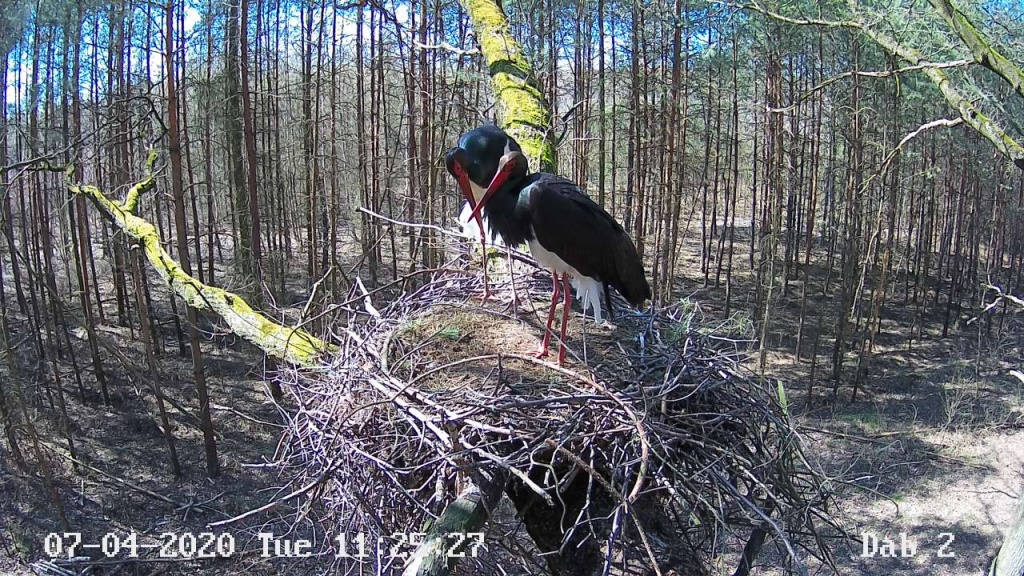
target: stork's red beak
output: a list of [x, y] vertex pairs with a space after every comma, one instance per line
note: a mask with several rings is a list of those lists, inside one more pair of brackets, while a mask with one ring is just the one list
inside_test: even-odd
[[475, 207], [475, 200], [472, 193], [469, 179], [467, 174], [460, 164], [456, 164], [456, 179], [459, 185], [460, 189], [464, 196], [471, 206]]
[[499, 162], [498, 169], [480, 201], [474, 208], [470, 218], [478, 218], [484, 206], [497, 191], [501, 189], [515, 170], [517, 165], [517, 160], [516, 155], [522, 155], [518, 152], [510, 152], [503, 156]]

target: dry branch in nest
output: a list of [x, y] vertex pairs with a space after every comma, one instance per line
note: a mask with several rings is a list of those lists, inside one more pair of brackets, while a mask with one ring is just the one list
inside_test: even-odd
[[[348, 323], [334, 335], [341, 351], [320, 372], [285, 375], [296, 404], [279, 462], [297, 485], [310, 486], [302, 512], [332, 534], [365, 535], [367, 558], [338, 560], [344, 563], [368, 562], [384, 572], [445, 574], [456, 559], [426, 562], [430, 546], [445, 548], [464, 540], [459, 573], [510, 573], [609, 574], [702, 574], [723, 552], [723, 542], [739, 542], [733, 559], [742, 575], [766, 542], [776, 563], [802, 574], [809, 559], [832, 563], [822, 535], [834, 527], [826, 512], [827, 493], [803, 457], [788, 417], [782, 387], [751, 378], [739, 366], [746, 343], [729, 337], [726, 327], [710, 328], [677, 307], [654, 313], [622, 313], [614, 330], [581, 325], [575, 313], [568, 343], [577, 351], [585, 338], [588, 361], [563, 368], [520, 354], [541, 336], [538, 319], [520, 319], [465, 298], [478, 292], [474, 279], [442, 272], [414, 291], [386, 304], [378, 301], [372, 317], [362, 307], [348, 309]], [[451, 535], [462, 532], [486, 532], [486, 548], [476, 549], [472, 537]], [[542, 280], [530, 280], [530, 292], [542, 292]]]

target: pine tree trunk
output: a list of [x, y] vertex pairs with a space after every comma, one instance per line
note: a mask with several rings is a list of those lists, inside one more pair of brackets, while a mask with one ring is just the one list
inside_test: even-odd
[[[188, 248], [188, 234], [186, 217], [177, 104], [176, 70], [174, 60], [174, 0], [168, 0], [166, 8], [166, 21], [167, 27], [165, 35], [166, 45], [168, 112], [168, 131], [172, 194], [174, 206], [174, 216], [177, 240], [177, 255], [185, 274], [192, 275], [192, 270]], [[219, 476], [220, 468], [217, 454], [216, 439], [210, 409], [210, 401], [207, 389], [203, 355], [200, 346], [201, 339], [198, 328], [198, 315], [194, 307], [187, 306], [188, 334], [192, 362], [194, 385], [198, 396], [201, 425], [203, 431], [207, 473], [212, 478]]]

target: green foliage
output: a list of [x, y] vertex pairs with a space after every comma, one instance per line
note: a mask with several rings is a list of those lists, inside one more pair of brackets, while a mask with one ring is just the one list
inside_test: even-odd
[[436, 334], [438, 338], [450, 341], [458, 341], [462, 336], [461, 330], [455, 326], [444, 326], [437, 330]]
[[682, 298], [676, 304], [675, 311], [673, 315], [678, 320], [663, 329], [662, 336], [666, 343], [673, 345], [681, 343], [690, 333], [693, 328], [695, 321], [699, 322], [702, 316], [698, 302], [690, 298]]
[[753, 318], [749, 312], [745, 311], [736, 311], [728, 319], [716, 327], [717, 333], [739, 340], [753, 340], [755, 336], [755, 326]]
[[422, 317], [414, 317], [407, 320], [397, 331], [398, 333], [404, 336], [415, 337], [421, 335], [427, 322]]
[[776, 390], [777, 398], [782, 409], [784, 413], [788, 414], [789, 408], [789, 404], [787, 395], [785, 389], [785, 383], [781, 380], [776, 380]]
[[26, 527], [17, 522], [13, 522], [8, 526], [6, 531], [13, 546], [14, 556], [23, 560], [29, 558], [33, 553], [38, 540], [35, 530], [25, 530]]
[[840, 421], [846, 422], [860, 427], [866, 431], [877, 431], [885, 428], [885, 418], [877, 411], [872, 411], [868, 412], [859, 412], [837, 415], [836, 418]]
[[29, 6], [24, 3], [18, 3], [13, 9], [9, 9], [0, 10], [0, 53], [6, 62], [7, 55], [11, 52], [15, 45], [22, 37], [29, 21], [30, 13]]
[[670, 312], [677, 320], [662, 329], [662, 338], [668, 343], [673, 345], [680, 344], [686, 337], [709, 337], [726, 338], [738, 341], [751, 341], [754, 336], [754, 326], [750, 313], [742, 311], [735, 312], [727, 319], [718, 323], [709, 323], [698, 300], [694, 298], [686, 297], [678, 300], [675, 305], [669, 308]]

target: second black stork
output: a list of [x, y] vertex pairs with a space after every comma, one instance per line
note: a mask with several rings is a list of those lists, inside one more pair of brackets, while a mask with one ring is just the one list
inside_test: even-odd
[[[503, 155], [515, 151], [521, 151], [519, 144], [494, 124], [487, 124], [469, 131], [461, 136], [457, 146], [447, 151], [445, 161], [446, 169], [457, 181], [464, 196], [474, 211], [483, 197], [488, 185], [498, 171], [498, 164]], [[489, 284], [487, 274], [486, 229], [479, 211], [475, 211], [472, 216], [476, 221], [481, 233], [481, 242], [483, 249], [484, 301], [490, 296]]]
[[609, 286], [614, 287], [633, 305], [638, 307], [651, 297], [651, 290], [644, 273], [642, 262], [633, 243], [621, 226], [604, 210], [569, 180], [547, 173], [530, 174], [526, 157], [520, 151], [507, 151], [498, 161], [496, 173], [474, 210], [473, 217], [483, 211], [492, 227], [510, 246], [527, 242], [534, 257], [541, 265], [553, 270], [553, 293], [541, 347], [537, 352], [538, 357], [547, 356], [554, 314], [560, 294], [564, 296], [558, 363], [564, 363], [567, 322], [571, 303], [570, 281], [574, 278], [594, 286], [602, 286], [607, 299]]

